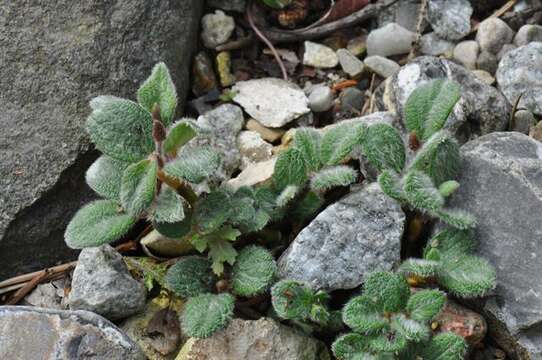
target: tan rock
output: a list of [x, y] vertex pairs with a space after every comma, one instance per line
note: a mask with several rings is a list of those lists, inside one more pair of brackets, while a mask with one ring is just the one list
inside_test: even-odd
[[276, 160], [276, 157], [275, 157], [263, 162], [251, 164], [244, 170], [235, 178], [228, 181], [227, 184], [233, 188], [237, 189], [243, 186], [252, 186], [264, 183], [270, 180], [273, 174]]
[[272, 143], [278, 141], [284, 134], [286, 130], [275, 128], [269, 128], [264, 126], [256, 120], [250, 119], [246, 124], [246, 128], [249, 130], [254, 131], [260, 134], [263, 139]]
[[181, 239], [172, 239], [165, 236], [161, 234], [155, 230], [154, 230], [141, 239], [141, 243], [151, 250], [154, 254], [158, 256], [169, 257], [175, 257], [183, 255], [188, 253], [194, 250], [194, 249], [190, 243]]

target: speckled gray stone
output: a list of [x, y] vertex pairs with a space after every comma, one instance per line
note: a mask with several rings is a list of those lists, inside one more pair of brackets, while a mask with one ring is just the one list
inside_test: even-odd
[[488, 51], [494, 54], [498, 54], [505, 44], [511, 43], [514, 37], [514, 31], [502, 20], [495, 17], [487, 19], [480, 23], [476, 37], [476, 40], [479, 44], [482, 51]]
[[213, 13], [207, 14], [202, 18], [202, 28], [201, 37], [205, 46], [205, 47], [213, 49], [222, 44], [228, 41], [235, 29], [235, 22], [233, 17], [226, 15], [222, 10], [217, 10]]
[[357, 57], [348, 50], [346, 49], [338, 49], [337, 53], [339, 60], [339, 62], [344, 72], [351, 77], [355, 77], [360, 76], [364, 69], [364, 63]]
[[71, 311], [44, 309], [36, 307], [16, 306], [0, 306], [0, 359], [11, 360], [142, 360], [147, 359], [137, 345], [112, 323], [100, 316], [88, 311]]
[[280, 277], [304, 281], [316, 289], [334, 290], [355, 288], [361, 284], [366, 273], [379, 269], [390, 270], [400, 259], [401, 238], [404, 230], [405, 216], [399, 204], [384, 194], [377, 183], [373, 183], [363, 188], [356, 190], [324, 210], [305, 228], [301, 231], [293, 242], [280, 258], [278, 262]]
[[497, 287], [494, 296], [488, 299], [485, 306], [486, 317], [492, 338], [515, 359], [527, 360], [542, 359], [542, 282], [539, 278], [542, 273], [542, 231], [541, 223], [542, 215], [542, 143], [532, 139], [525, 135], [513, 132], [501, 133], [497, 132], [483, 136], [464, 145], [461, 150], [463, 161], [462, 174], [458, 180], [461, 185], [459, 189], [451, 198], [450, 206], [458, 206], [474, 215], [479, 223], [474, 232], [479, 245], [478, 253], [495, 266], [497, 273]]
[[526, 45], [531, 42], [542, 42], [542, 26], [538, 25], [526, 24], [519, 29], [514, 38], [514, 44], [517, 46], [522, 46]]
[[472, 6], [468, 0], [429, 0], [427, 8], [427, 18], [433, 29], [441, 38], [448, 40], [459, 40], [468, 35], [471, 29], [470, 19], [473, 12]]
[[455, 43], [441, 38], [434, 32], [432, 32], [422, 36], [420, 39], [420, 50], [423, 54], [427, 55], [436, 56], [452, 52], [455, 46]]
[[477, 42], [472, 40], [464, 41], [457, 44], [453, 52], [453, 56], [454, 60], [468, 69], [473, 70], [476, 68], [476, 62], [478, 58], [479, 50], [479, 46]]
[[542, 42], [533, 42], [508, 52], [501, 60], [496, 75], [497, 81], [501, 90], [511, 103], [514, 103], [519, 96], [523, 94], [519, 106], [528, 108], [532, 112], [537, 115], [542, 115]]
[[82, 249], [73, 276], [71, 290], [68, 301], [70, 309], [91, 311], [103, 316], [110, 320], [116, 320], [124, 318], [142, 311], [145, 305], [146, 297], [146, 290], [143, 284], [133, 278], [119, 253], [109, 245], [104, 245], [99, 247]]
[[368, 69], [380, 76], [384, 78], [388, 78], [398, 71], [401, 66], [394, 61], [378, 55], [373, 56], [369, 56], [365, 58], [364, 62]]

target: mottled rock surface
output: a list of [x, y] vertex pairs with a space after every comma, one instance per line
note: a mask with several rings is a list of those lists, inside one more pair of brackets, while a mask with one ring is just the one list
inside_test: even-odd
[[85, 310], [94, 312], [111, 320], [122, 319], [139, 312], [145, 307], [146, 290], [143, 284], [133, 279], [121, 256], [115, 249], [108, 245], [94, 248], [85, 248], [80, 254], [78, 262], [73, 275], [72, 286], [68, 301], [71, 310]]
[[498, 54], [505, 44], [511, 43], [514, 37], [514, 31], [501, 19], [495, 17], [489, 18], [480, 23], [475, 40], [480, 44], [480, 48], [484, 51], [488, 51], [494, 54]]
[[339, 63], [339, 59], [337, 55], [333, 49], [327, 46], [317, 43], [307, 41], [304, 43], [305, 51], [303, 57], [303, 64], [306, 65], [318, 68], [332, 68], [336, 67]]
[[239, 360], [243, 359], [258, 360], [329, 360], [330, 356], [324, 344], [293, 329], [266, 318], [254, 321], [235, 319], [225, 330], [218, 332], [208, 339], [190, 339], [185, 345], [179, 354], [176, 360]]
[[403, 114], [405, 102], [415, 88], [433, 79], [440, 78], [447, 78], [458, 82], [461, 86], [462, 98], [454, 108], [445, 126], [454, 132], [460, 141], [465, 141], [470, 138], [496, 131], [504, 130], [508, 124], [511, 106], [501, 92], [485, 83], [463, 67], [450, 61], [431, 57], [420, 57], [404, 66], [377, 89], [377, 107], [382, 110], [387, 110], [399, 115]]
[[459, 40], [468, 35], [471, 29], [470, 19], [473, 13], [473, 9], [468, 0], [429, 0], [427, 8], [427, 18], [433, 29], [441, 38], [448, 40]]
[[501, 90], [512, 104], [519, 96], [523, 94], [519, 106], [528, 108], [532, 112], [537, 115], [542, 115], [542, 42], [532, 42], [525, 46], [520, 47], [505, 54], [501, 60], [496, 75], [497, 81]]
[[114, 325], [99, 315], [86, 311], [70, 311], [54, 310], [32, 307], [26, 307], [2, 306], [0, 310], [0, 359], [49, 360], [140, 360], [147, 359], [137, 345]]
[[538, 278], [542, 271], [542, 229], [539, 222], [542, 217], [542, 144], [522, 134], [516, 133], [492, 133], [465, 144], [462, 148], [463, 162], [462, 175], [459, 180], [461, 186], [451, 200], [451, 206], [457, 205], [476, 216], [479, 224], [474, 231], [479, 244], [479, 254], [489, 260], [497, 270], [497, 288], [494, 296], [488, 299], [484, 308], [492, 337], [515, 359], [542, 359], [542, 283]]
[[0, 86], [2, 90], [0, 124], [0, 246], [0, 279], [18, 273], [36, 270], [76, 255], [65, 246], [63, 239], [64, 228], [77, 209], [93, 195], [84, 183], [84, 172], [97, 156], [90, 148], [84, 124], [90, 110], [87, 102], [96, 95], [109, 94], [134, 99], [138, 86], [148, 75], [156, 62], [165, 61], [170, 68], [182, 103], [189, 85], [188, 72], [197, 31], [202, 4], [199, 0], [172, 1], [145, 0], [101, 1], [93, 0], [83, 1], [58, 0], [29, 2], [9, 1], [2, 4], [0, 14]]
[[400, 259], [400, 246], [405, 220], [405, 216], [399, 204], [385, 195], [380, 189], [378, 184], [373, 183], [348, 195], [324, 210], [305, 228], [301, 231], [289, 247], [282, 255], [278, 262], [280, 277], [304, 281], [316, 289], [334, 290], [355, 288], [362, 283], [364, 274], [377, 269], [390, 270]]

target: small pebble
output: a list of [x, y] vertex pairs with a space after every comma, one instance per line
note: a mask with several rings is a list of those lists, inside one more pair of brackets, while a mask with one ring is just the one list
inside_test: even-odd
[[524, 134], [529, 134], [531, 127], [535, 126], [536, 122], [535, 118], [532, 112], [528, 110], [517, 110], [514, 116], [514, 120], [512, 130], [515, 131], [520, 132]]
[[215, 13], [206, 14], [202, 19], [202, 32], [201, 36], [205, 47], [212, 49], [216, 48], [217, 46], [227, 42], [231, 36], [235, 28], [235, 23], [233, 17], [226, 15], [222, 10], [216, 10]]
[[219, 76], [222, 87], [229, 87], [233, 85], [236, 81], [235, 76], [231, 72], [231, 54], [225, 51], [218, 54], [216, 59]]
[[358, 112], [362, 110], [364, 103], [364, 93], [360, 90], [354, 87], [350, 87], [342, 91], [340, 97], [341, 107], [343, 111], [350, 111], [353, 109], [357, 110]]
[[365, 53], [367, 49], [366, 45], [367, 35], [363, 35], [351, 39], [348, 41], [347, 48], [351, 53], [358, 57], [364, 54], [366, 54]]
[[309, 96], [309, 108], [314, 112], [323, 112], [329, 110], [333, 105], [333, 93], [331, 89], [327, 86], [315, 86]]
[[526, 45], [531, 42], [535, 41], [542, 42], [542, 25], [534, 25], [528, 24], [521, 27], [518, 31], [514, 39], [514, 44], [519, 47], [520, 46]]
[[542, 142], [542, 121], [541, 121], [531, 128], [529, 132], [529, 136], [534, 139], [538, 141]]
[[305, 51], [303, 59], [303, 64], [317, 68], [333, 68], [337, 66], [339, 62], [338, 56], [332, 49], [328, 47], [314, 42], [307, 41], [304, 43], [305, 47]]
[[493, 18], [489, 18], [480, 23], [476, 37], [476, 41], [479, 43], [481, 50], [490, 52], [494, 54], [498, 54], [505, 44], [511, 43], [514, 37], [514, 31], [501, 19], [494, 17]]
[[211, 60], [208, 55], [204, 52], [199, 52], [194, 59], [194, 63], [192, 69], [193, 75], [193, 79], [192, 91], [196, 96], [200, 96], [216, 88], [217, 86], [217, 80], [213, 69], [213, 65]]
[[237, 138], [237, 143], [241, 156], [242, 163], [240, 168], [245, 169], [250, 164], [269, 160], [272, 156], [272, 150], [273, 146], [265, 141], [258, 132], [252, 131], [241, 131]]
[[249, 119], [246, 125], [246, 129], [254, 131], [259, 133], [262, 138], [267, 141], [273, 143], [279, 140], [284, 134], [286, 130], [280, 129], [269, 128], [264, 126], [255, 119]]
[[495, 74], [496, 70], [497, 70], [498, 64], [497, 56], [487, 51], [482, 51], [479, 55], [477, 60], [476, 63], [477, 68], [481, 70], [484, 70], [491, 74]]
[[455, 46], [453, 42], [440, 38], [435, 32], [431, 32], [422, 36], [420, 40], [420, 49], [423, 54], [427, 55], [436, 56], [444, 54], [453, 50]]
[[477, 42], [472, 40], [464, 41], [457, 44], [454, 50], [453, 55], [453, 59], [468, 69], [472, 70], [476, 69], [476, 63], [478, 58], [479, 50], [479, 46]]
[[470, 21], [473, 12], [473, 8], [468, 0], [429, 0], [427, 8], [427, 19], [436, 33], [442, 38], [449, 40], [459, 40], [468, 35], [471, 29], [471, 25]]
[[485, 83], [489, 85], [491, 85], [495, 83], [495, 78], [488, 72], [484, 70], [472, 70], [473, 74], [479, 79], [481, 80]]
[[391, 76], [400, 69], [400, 65], [391, 60], [381, 56], [371, 56], [367, 57], [364, 61], [365, 64], [371, 71], [384, 78], [387, 78]]
[[362, 74], [364, 70], [364, 63], [348, 50], [346, 49], [338, 49], [337, 53], [339, 60], [339, 62], [344, 72], [350, 76], [351, 78], [355, 78]]
[[409, 53], [412, 48], [412, 45], [416, 38], [416, 34], [404, 28], [396, 23], [391, 23], [380, 28], [373, 30], [369, 35], [367, 39], [367, 52], [369, 56], [375, 55], [386, 56], [399, 55]]

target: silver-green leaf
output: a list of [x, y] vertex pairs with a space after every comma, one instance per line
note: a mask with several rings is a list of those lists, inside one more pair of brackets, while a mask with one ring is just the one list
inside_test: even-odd
[[105, 198], [115, 200], [120, 200], [120, 194], [121, 181], [124, 170], [131, 164], [122, 161], [116, 160], [105, 155], [103, 155], [95, 161], [89, 168], [86, 173], [86, 182], [97, 194]]
[[171, 129], [168, 130], [168, 133], [163, 145], [164, 147], [164, 151], [168, 154], [176, 154], [179, 148], [180, 148], [197, 135], [197, 132], [194, 126], [190, 122], [185, 120], [181, 120], [172, 125]]
[[220, 155], [210, 148], [205, 146], [198, 147], [183, 148], [179, 153], [176, 159], [166, 165], [164, 169], [167, 174], [174, 177], [183, 179], [193, 183], [199, 183], [201, 182], [213, 174], [220, 166], [221, 162]]
[[156, 203], [152, 215], [152, 221], [160, 223], [176, 223], [180, 222], [185, 218], [183, 198], [173, 189], [165, 184], [163, 184], [159, 194], [156, 199]]
[[172, 80], [167, 66], [162, 62], [155, 65], [150, 76], [141, 86], [138, 91], [137, 96], [138, 101], [144, 108], [150, 112], [154, 110], [155, 103], [159, 105], [160, 109], [161, 121], [167, 126], [171, 123], [174, 117], [177, 104], [177, 95], [175, 86]]
[[125, 170], [122, 178], [120, 198], [121, 198], [121, 203], [128, 213], [135, 217], [141, 216], [152, 204], [156, 191], [157, 175], [158, 167], [156, 161], [146, 159], [130, 166]]

